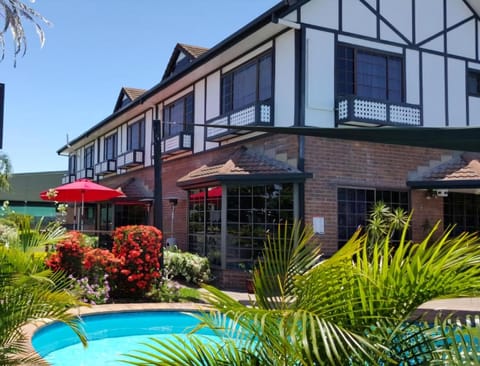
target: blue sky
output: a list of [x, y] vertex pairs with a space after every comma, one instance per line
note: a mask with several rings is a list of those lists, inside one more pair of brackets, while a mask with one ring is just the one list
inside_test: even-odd
[[32, 6], [54, 24], [50, 27], [44, 27], [46, 38], [45, 46], [41, 47], [32, 25], [25, 21], [28, 41], [26, 56], [17, 58], [17, 67], [13, 66], [12, 42], [8, 38], [5, 58], [0, 64], [0, 82], [5, 84], [5, 106], [3, 151], [9, 155], [15, 173], [66, 170], [68, 162], [66, 157], [58, 156], [56, 151], [66, 143], [68, 135], [71, 140], [111, 114], [120, 90], [124, 86], [148, 89], [159, 83], [176, 42], [206, 47], [213, 46], [279, 2], [279, 0], [178, 0], [174, 1], [158, 0], [37, 0]]

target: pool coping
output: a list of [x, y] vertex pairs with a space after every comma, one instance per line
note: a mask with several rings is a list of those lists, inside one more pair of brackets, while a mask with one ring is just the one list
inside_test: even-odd
[[[106, 304], [89, 306], [89, 305], [77, 307], [70, 310], [70, 313], [79, 316], [123, 312], [148, 311], [183, 311], [187, 312], [200, 311], [207, 311], [212, 307], [204, 303], [184, 302], [186, 303], [126, 303]], [[37, 330], [55, 321], [56, 320], [44, 319], [38, 319], [23, 326], [22, 329], [26, 337], [26, 341], [25, 348], [28, 353], [38, 354], [33, 347], [32, 342], [32, 337]]]
[[[74, 314], [80, 316], [85, 315], [118, 312], [151, 311], [205, 311], [213, 308], [205, 303], [199, 303], [187, 302], [185, 303], [119, 303], [77, 307], [69, 311]], [[427, 320], [434, 318], [436, 314], [450, 314], [456, 317], [465, 319], [466, 315], [475, 315], [480, 316], [480, 297], [464, 297], [466, 298], [446, 299], [439, 299], [426, 302], [414, 311], [413, 316], [425, 316]], [[22, 328], [26, 334], [27, 340], [26, 349], [30, 352], [36, 353], [32, 344], [32, 338], [35, 331], [49, 323], [49, 320], [44, 319], [29, 323]], [[246, 304], [251, 303], [253, 299], [253, 295], [244, 293], [227, 291], [226, 293], [240, 302]]]

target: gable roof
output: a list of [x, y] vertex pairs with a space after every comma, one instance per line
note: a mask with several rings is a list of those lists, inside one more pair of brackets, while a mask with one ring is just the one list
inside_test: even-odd
[[145, 89], [141, 89], [128, 87], [122, 87], [122, 88], [117, 99], [114, 109], [114, 113], [121, 109], [135, 100], [147, 91]]
[[260, 183], [277, 183], [281, 181], [303, 181], [313, 175], [303, 172], [285, 163], [251, 151], [244, 147], [241, 147], [232, 154], [228, 160], [214, 160], [211, 164], [202, 166], [190, 172], [178, 180], [176, 185], [185, 189], [201, 186], [206, 186], [217, 185], [225, 182], [234, 183], [251, 182]]
[[208, 51], [208, 48], [177, 43], [173, 51], [166, 68], [163, 76], [162, 80], [167, 78], [179, 72], [184, 70], [199, 57], [203, 54]]

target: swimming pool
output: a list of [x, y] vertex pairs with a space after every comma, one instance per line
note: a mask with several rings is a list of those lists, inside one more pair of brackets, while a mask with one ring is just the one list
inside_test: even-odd
[[[88, 347], [84, 348], [78, 338], [70, 328], [61, 323], [56, 322], [42, 327], [34, 333], [32, 340], [33, 348], [53, 366], [91, 366], [94, 359], [95, 365], [120, 365], [119, 359], [125, 358], [121, 355], [134, 351], [148, 349], [140, 342], [147, 342], [152, 337], [163, 339], [176, 335], [185, 335], [198, 324], [198, 320], [192, 316], [193, 312], [167, 311], [129, 311], [87, 315], [82, 316], [84, 329], [88, 339]], [[219, 339], [210, 331], [206, 329], [198, 332], [208, 339]]]

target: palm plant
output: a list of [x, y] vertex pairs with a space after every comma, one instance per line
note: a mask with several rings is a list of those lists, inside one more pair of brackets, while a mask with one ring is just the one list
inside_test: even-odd
[[374, 205], [367, 220], [366, 231], [369, 237], [368, 241], [369, 249], [373, 248], [373, 246], [381, 246], [383, 241], [387, 237], [392, 238], [397, 233], [402, 231], [407, 224], [409, 219], [409, 215], [405, 210], [400, 207], [393, 209], [385, 204], [383, 201], [377, 201]]
[[63, 237], [65, 230], [60, 230], [56, 227], [45, 230], [41, 233], [29, 228], [24, 227], [17, 236], [18, 240], [9, 244], [9, 246], [0, 245], [0, 365], [40, 365], [44, 362], [36, 355], [28, 351], [26, 335], [22, 326], [29, 322], [41, 319], [57, 320], [67, 323], [79, 336], [81, 341], [85, 343], [86, 339], [79, 325], [77, 317], [68, 311], [72, 308], [83, 304], [68, 292], [69, 280], [61, 273], [53, 273], [45, 268], [43, 261], [44, 257], [37, 250]]
[[[214, 310], [201, 316], [201, 327], [209, 327], [220, 336], [225, 332], [229, 337], [226, 343], [199, 344], [194, 333], [186, 340], [154, 341], [149, 352], [137, 352], [127, 356], [126, 363], [136, 365], [352, 365], [425, 364], [450, 359], [463, 362], [466, 356], [464, 351], [468, 336], [479, 330], [475, 327], [458, 327], [448, 332], [439, 318], [435, 321], [440, 326], [434, 327], [422, 318], [414, 319], [412, 314], [421, 304], [432, 299], [477, 295], [480, 289], [480, 253], [478, 236], [466, 233], [454, 238], [449, 230], [434, 241], [433, 237], [438, 225], [421, 243], [413, 243], [406, 240], [407, 222], [395, 251], [391, 250], [390, 236], [386, 237], [381, 245], [373, 245], [373, 251], [368, 250], [369, 236], [358, 231], [332, 258], [320, 260], [318, 248], [310, 243], [314, 233], [308, 227], [301, 232], [296, 222], [291, 236], [285, 235], [267, 241], [263, 257], [253, 273], [255, 284], [255, 302], [248, 308], [213, 287], [204, 286], [208, 291], [206, 299]], [[188, 351], [177, 352], [181, 343]], [[464, 343], [459, 342], [459, 334], [463, 335]]]

